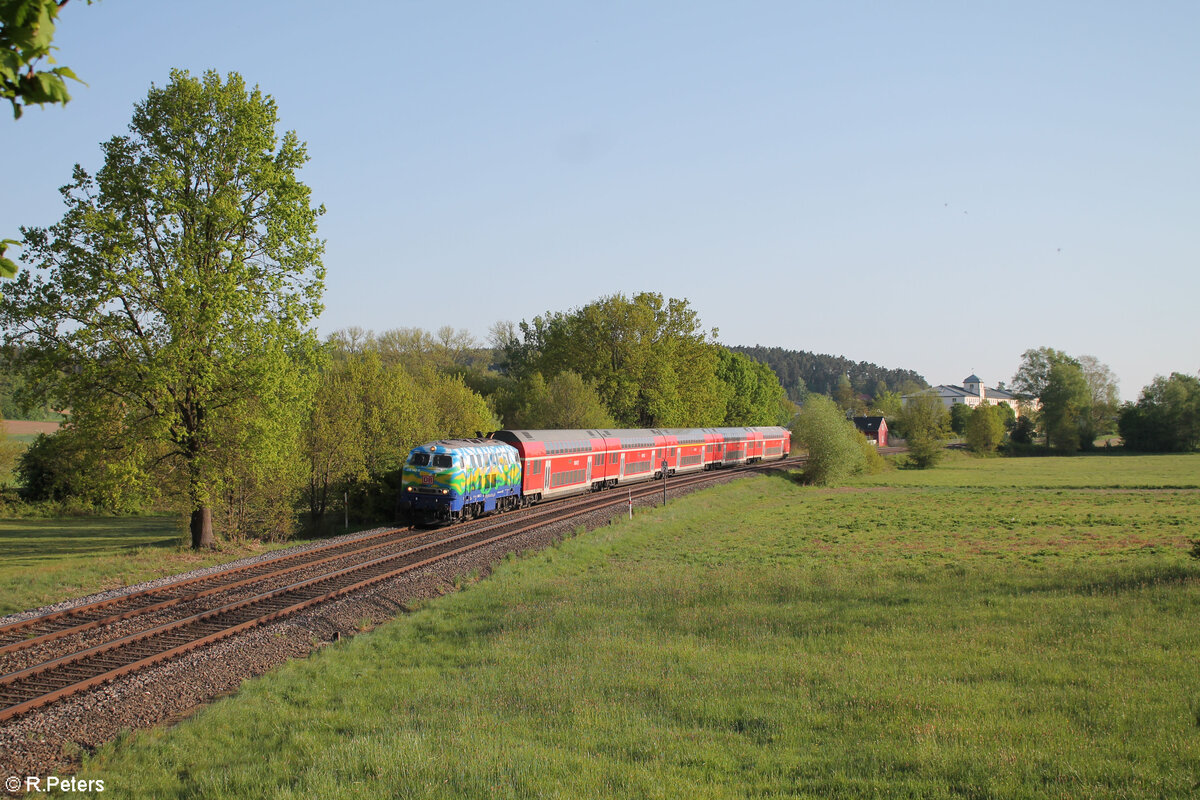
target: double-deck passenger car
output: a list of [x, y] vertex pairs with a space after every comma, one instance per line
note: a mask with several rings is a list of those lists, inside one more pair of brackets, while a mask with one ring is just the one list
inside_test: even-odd
[[[790, 451], [790, 432], [780, 427], [688, 429], [558, 430], [501, 430], [484, 439], [450, 440], [414, 448], [404, 469], [401, 507], [441, 519], [455, 520], [551, 498], [660, 478], [669, 475], [787, 457]], [[479, 461], [502, 473], [503, 479], [485, 477], [482, 482], [472, 477]]]
[[502, 430], [493, 434], [494, 438], [510, 444], [519, 451], [523, 469], [522, 493], [527, 498], [534, 500], [658, 478], [663, 475], [752, 462], [768, 457], [783, 458], [790, 450], [790, 432], [780, 427], [746, 428], [585, 430]]

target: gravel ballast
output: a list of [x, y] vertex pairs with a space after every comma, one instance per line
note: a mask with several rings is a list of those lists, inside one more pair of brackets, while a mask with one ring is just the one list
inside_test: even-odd
[[[466, 574], [485, 578], [493, 566], [511, 552], [540, 550], [582, 529], [591, 530], [627, 513], [622, 504], [545, 525], [489, 546], [448, 558], [343, 598], [207, 646], [180, 657], [0, 724], [0, 776], [69, 775], [78, 765], [83, 754], [117, 737], [121, 732], [174, 723], [215, 698], [234, 692], [243, 680], [257, 676], [290, 659], [306, 655], [343, 636], [354, 635], [394, 618], [420, 602], [455, 590]], [[4, 622], [122, 594], [228, 568], [224, 564], [7, 617]], [[274, 558], [344, 539], [370, 535], [367, 531], [239, 560], [236, 565]], [[715, 475], [713, 483], [679, 490], [683, 494], [748, 474]], [[660, 494], [633, 501], [638, 508], [661, 505]]]

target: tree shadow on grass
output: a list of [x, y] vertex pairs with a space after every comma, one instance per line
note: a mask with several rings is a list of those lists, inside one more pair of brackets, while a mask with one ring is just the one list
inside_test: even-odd
[[184, 544], [185, 540], [177, 519], [172, 516], [158, 517], [44, 519], [31, 519], [0, 521], [0, 558], [10, 565], [17, 563], [33, 564], [67, 558], [112, 555], [141, 548], [173, 548]]

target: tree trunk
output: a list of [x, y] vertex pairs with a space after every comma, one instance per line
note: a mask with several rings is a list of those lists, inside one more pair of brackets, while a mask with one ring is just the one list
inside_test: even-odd
[[190, 525], [192, 544], [192, 549], [212, 548], [214, 544], [211, 515], [212, 511], [210, 506], [204, 506], [192, 511]]

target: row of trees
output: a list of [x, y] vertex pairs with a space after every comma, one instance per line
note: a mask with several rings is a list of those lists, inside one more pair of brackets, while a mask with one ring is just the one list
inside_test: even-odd
[[715, 345], [686, 301], [653, 294], [608, 297], [578, 309], [496, 327], [496, 348], [481, 348], [466, 331], [401, 328], [378, 334], [348, 328], [320, 344], [311, 326], [322, 310], [324, 244], [316, 234], [322, 210], [296, 175], [308, 157], [295, 132], [278, 135], [275, 101], [235, 75], [175, 73], [136, 107], [128, 133], [103, 143], [104, 165], [94, 177], [79, 166], [62, 192], [67, 212], [50, 228], [23, 228], [26, 269], [0, 295], [7, 361], [21, 373], [11, 385], [22, 404], [68, 410], [69, 422], [60, 433], [37, 442], [20, 468], [29, 491], [46, 498], [75, 497], [113, 508], [132, 508], [177, 497], [188, 513], [193, 546], [211, 546], [215, 525], [231, 536], [289, 534], [299, 508], [318, 521], [340, 502], [386, 517], [394, 501], [399, 467], [411, 446], [430, 439], [474, 435], [507, 424], [533, 427], [682, 426], [769, 424], [786, 421], [793, 411], [770, 368]]
[[1120, 413], [1119, 429], [1127, 448], [1150, 452], [1187, 452], [1200, 448], [1200, 379], [1190, 375], [1175, 373], [1168, 377], [1159, 376], [1142, 391], [1136, 404], [1126, 405]]
[[393, 519], [399, 491], [400, 469], [409, 451], [418, 444], [438, 439], [474, 436], [496, 429], [498, 422], [487, 402], [455, 375], [438, 370], [433, 363], [388, 362], [380, 349], [341, 350], [340, 333], [328, 343], [329, 361], [321, 371], [302, 441], [306, 466], [302, 490], [303, 503], [311, 519], [317, 522], [343, 503], [350, 503], [360, 519]]
[[[250, 413], [228, 420], [229, 437], [221, 438], [211, 458], [223, 466], [211, 489], [211, 517], [226, 536], [286, 537], [294, 526], [298, 508], [317, 524], [348, 503], [357, 519], [390, 519], [399, 488], [400, 469], [407, 452], [418, 443], [444, 437], [472, 436], [501, 427], [614, 427], [617, 423], [594, 385], [570, 369], [545, 380], [539, 371], [518, 379], [477, 366], [504, 354], [482, 348], [463, 331], [430, 333], [413, 328], [376, 333], [349, 328], [330, 335], [308, 367], [294, 362], [292, 375], [307, 391], [287, 408], [277, 404], [267, 418]], [[72, 499], [117, 510], [143, 508], [185, 488], [181, 474], [168, 459], [157, 468], [146, 459], [147, 439], [133, 436], [120, 415], [89, 408], [85, 413], [72, 413], [71, 420], [58, 434], [40, 439], [25, 455], [19, 471], [30, 497], [53, 500]], [[725, 351], [717, 355], [726, 415], [751, 414], [756, 406], [773, 400], [770, 371]], [[730, 424], [778, 421], [734, 417]], [[491, 388], [486, 397], [468, 383]], [[423, 344], [399, 347], [398, 342]]]
[[1036, 418], [1049, 446], [1064, 452], [1074, 452], [1080, 449], [1091, 449], [1097, 436], [1114, 431], [1119, 410], [1118, 383], [1110, 369], [1092, 356], [1073, 357], [1053, 348], [1043, 347], [1025, 351], [1019, 368], [1013, 379], [1013, 390], [1039, 402]]
[[912, 393], [928, 386], [924, 378], [912, 370], [887, 368], [868, 362], [856, 362], [844, 357], [756, 345], [752, 347], [732, 347], [734, 351], [766, 364], [775, 372], [791, 400], [802, 404], [810, 392], [834, 397], [844, 409], [849, 406], [843, 394], [849, 394], [856, 398], [863, 396], [877, 396], [883, 390], [904, 394]]
[[1041, 401], [1035, 420], [1046, 437], [1047, 446], [1066, 452], [1091, 448], [1098, 436], [1119, 432], [1127, 449], [1151, 452], [1187, 452], [1200, 447], [1200, 378], [1177, 372], [1168, 377], [1160, 376], [1142, 390], [1137, 403], [1119, 404], [1117, 381], [1111, 370], [1092, 356], [1072, 357], [1051, 347], [1025, 351], [1013, 384], [1015, 389]]
[[581, 393], [591, 390], [597, 403], [606, 409], [612, 422], [621, 427], [690, 427], [786, 424], [795, 410], [770, 367], [716, 344], [716, 331], [705, 332], [697, 315], [685, 299], [667, 298], [655, 293], [640, 293], [633, 296], [613, 295], [567, 312], [550, 312], [518, 325], [498, 325], [492, 330], [499, 371], [509, 383], [500, 387], [497, 408], [506, 421], [517, 412], [502, 392], [568, 373]]
[[[807, 482], [825, 485], [836, 483], [848, 476], [881, 469], [884, 463], [875, 446], [860, 433], [842, 407], [831, 397], [811, 393], [793, 426], [793, 444], [807, 452], [808, 461], [802, 475]], [[895, 428], [905, 436], [908, 450], [904, 463], [913, 468], [924, 469], [932, 467], [941, 459], [950, 430], [948, 413], [939, 398], [931, 394], [916, 394], [891, 420]]]

